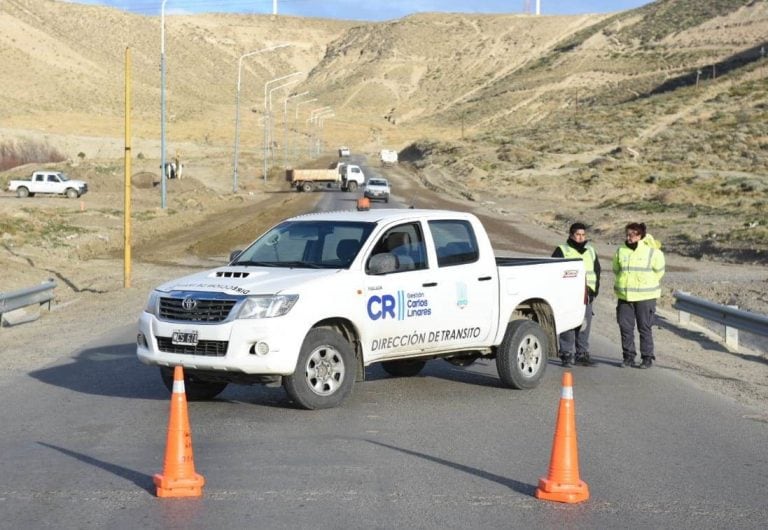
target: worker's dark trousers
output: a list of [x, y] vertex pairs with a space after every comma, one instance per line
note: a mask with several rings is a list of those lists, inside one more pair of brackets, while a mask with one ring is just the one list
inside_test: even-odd
[[636, 322], [639, 334], [640, 352], [643, 359], [647, 357], [655, 360], [652, 327], [655, 317], [656, 299], [631, 302], [619, 300], [616, 311], [621, 337], [623, 358], [627, 360], [634, 360], [636, 355], [634, 331]]
[[581, 326], [564, 332], [559, 335], [559, 351], [560, 357], [573, 358], [574, 352], [578, 356], [585, 354], [589, 354], [589, 337], [593, 313], [592, 297], [590, 297], [590, 301], [585, 307], [585, 316]]

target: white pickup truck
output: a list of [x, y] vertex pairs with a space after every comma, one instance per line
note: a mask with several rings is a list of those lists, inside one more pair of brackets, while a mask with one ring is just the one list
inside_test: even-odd
[[87, 183], [83, 181], [70, 179], [66, 174], [58, 171], [35, 171], [29, 180], [11, 180], [8, 184], [8, 191], [16, 193], [18, 198], [23, 198], [37, 194], [63, 194], [70, 198], [77, 198], [84, 194], [88, 191]]
[[242, 252], [235, 252], [229, 265], [167, 282], [152, 292], [138, 322], [137, 353], [140, 362], [159, 366], [165, 386], [172, 388], [172, 366], [181, 365], [185, 370], [187, 396], [190, 400], [215, 398], [229, 383], [282, 383], [289, 396], [301, 407], [315, 409], [337, 406], [351, 393], [354, 382], [364, 380], [365, 367], [378, 362], [392, 376], [415, 376], [429, 359], [442, 358], [458, 366], [467, 366], [479, 358], [495, 358], [500, 381], [507, 387], [522, 389], [537, 387], [550, 357], [556, 356], [556, 334], [580, 325], [584, 315], [585, 274], [582, 260], [547, 258], [496, 258], [484, 227], [475, 216], [463, 212], [409, 209], [379, 209], [308, 214], [288, 219], [271, 228]]

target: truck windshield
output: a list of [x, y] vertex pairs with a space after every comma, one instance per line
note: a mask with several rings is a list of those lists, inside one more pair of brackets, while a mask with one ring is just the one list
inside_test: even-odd
[[371, 233], [375, 225], [371, 223], [332, 221], [286, 221], [273, 228], [259, 238], [240, 254], [230, 265], [301, 268], [348, 268]]

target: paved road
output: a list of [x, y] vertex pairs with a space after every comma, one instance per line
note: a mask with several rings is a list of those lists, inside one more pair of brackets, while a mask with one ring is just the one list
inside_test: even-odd
[[[532, 497], [539, 477], [547, 473], [563, 368], [551, 363], [540, 387], [530, 391], [514, 391], [500, 387], [493, 362], [480, 361], [465, 370], [436, 359], [417, 378], [390, 378], [375, 366], [367, 371], [369, 380], [356, 386], [351, 399], [342, 407], [318, 412], [292, 408], [282, 388], [229, 386], [215, 401], [189, 404], [196, 468], [207, 479], [203, 498], [190, 500], [156, 499], [151, 476], [162, 469], [169, 399], [155, 369], [138, 364], [134, 351], [135, 326], [113, 329], [106, 325], [102, 337], [90, 344], [75, 345], [56, 362], [33, 373], [7, 378], [0, 389], [0, 508], [2, 528], [387, 528], [763, 528], [768, 516], [768, 425], [747, 409], [702, 391], [670, 369], [644, 371], [619, 368], [614, 337], [593, 335], [596, 368], [573, 368], [581, 476], [589, 485], [592, 499], [576, 506], [545, 502]], [[344, 194], [328, 193], [323, 202]]]

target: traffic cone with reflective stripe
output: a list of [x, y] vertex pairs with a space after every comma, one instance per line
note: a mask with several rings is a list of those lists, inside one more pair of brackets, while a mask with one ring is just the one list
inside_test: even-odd
[[154, 474], [154, 483], [157, 487], [157, 497], [195, 497], [202, 496], [202, 489], [205, 481], [203, 477], [195, 472], [190, 425], [188, 415], [183, 370], [182, 366], [176, 366], [174, 372], [173, 394], [172, 392], [163, 474]]
[[579, 479], [579, 469], [572, 376], [571, 372], [564, 372], [562, 380], [562, 388], [548, 476], [540, 478], [538, 487], [534, 495], [540, 499], [568, 503], [577, 503], [589, 499], [589, 492], [587, 484]]

